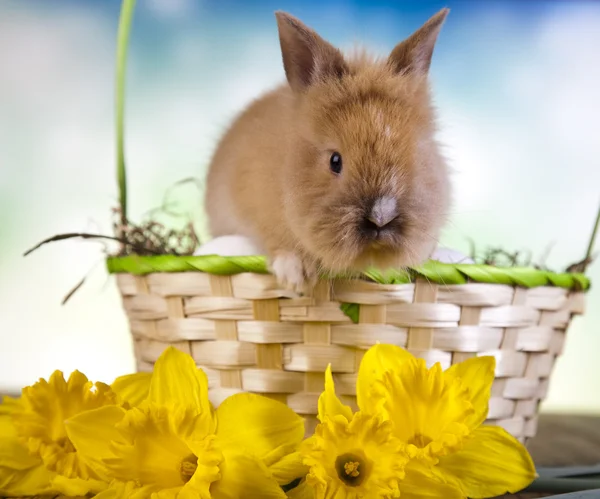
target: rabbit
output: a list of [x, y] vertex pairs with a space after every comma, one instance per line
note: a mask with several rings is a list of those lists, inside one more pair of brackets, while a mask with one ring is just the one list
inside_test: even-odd
[[268, 257], [269, 267], [282, 287], [302, 294], [310, 292], [320, 274], [354, 274], [372, 266], [384, 270], [419, 265], [432, 255], [441, 229], [447, 217], [451, 194], [448, 167], [435, 138], [435, 115], [431, 100], [428, 75], [436, 40], [449, 11], [442, 9], [409, 37], [395, 46], [387, 58], [378, 59], [361, 52], [347, 56], [289, 13], [275, 12], [286, 81], [253, 102], [236, 118], [219, 142], [211, 160], [207, 175], [205, 205], [210, 233], [213, 237], [239, 235], [249, 238], [260, 253]]

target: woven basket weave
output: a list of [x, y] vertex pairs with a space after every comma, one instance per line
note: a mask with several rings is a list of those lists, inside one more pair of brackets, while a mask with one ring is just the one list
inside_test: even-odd
[[[311, 434], [316, 423], [317, 400], [324, 384], [324, 369], [331, 363], [338, 394], [355, 408], [355, 387], [357, 368], [366, 349], [377, 342], [399, 345], [431, 363], [440, 362], [443, 368], [476, 355], [495, 355], [497, 366], [487, 422], [498, 424], [522, 441], [535, 435], [539, 402], [545, 398], [555, 359], [563, 349], [565, 334], [574, 314], [583, 314], [584, 290], [590, 285], [583, 276], [518, 269], [503, 270], [477, 265], [436, 266], [435, 271], [413, 274], [413, 283], [381, 284], [360, 279], [320, 281], [312, 297], [296, 297], [278, 288], [274, 277], [266, 273], [262, 260], [238, 260], [212, 257], [128, 257], [108, 260], [109, 271], [115, 273], [132, 334], [138, 370], [149, 370], [166, 346], [173, 345], [190, 354], [208, 374], [210, 397], [216, 403], [234, 392], [245, 391], [263, 394], [283, 402], [307, 419], [307, 434]], [[359, 316], [356, 322], [340, 309], [340, 303], [353, 304]]]

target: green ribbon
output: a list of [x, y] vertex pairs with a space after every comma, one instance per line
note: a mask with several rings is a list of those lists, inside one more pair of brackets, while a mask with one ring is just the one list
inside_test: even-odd
[[[572, 273], [555, 273], [533, 268], [511, 267], [500, 267], [478, 264], [453, 264], [430, 261], [424, 265], [406, 270], [398, 270], [383, 272], [373, 269], [366, 270], [363, 275], [374, 282], [382, 284], [402, 284], [411, 282], [420, 277], [437, 284], [446, 285], [460, 285], [469, 282], [500, 284], [530, 288], [545, 286], [554, 286], [567, 289], [588, 290], [591, 282], [585, 275]], [[262, 274], [269, 274], [265, 256], [248, 256], [226, 257], [215, 255], [189, 256], [162, 255], [154, 256], [143, 256], [131, 255], [122, 257], [109, 257], [106, 262], [109, 273], [126, 273], [136, 275], [144, 275], [152, 273], [187, 272], [202, 272], [219, 275], [233, 275], [246, 272]]]

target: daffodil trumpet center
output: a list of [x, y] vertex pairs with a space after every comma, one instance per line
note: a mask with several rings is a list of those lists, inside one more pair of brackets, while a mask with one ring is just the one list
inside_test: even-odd
[[182, 481], [186, 484], [192, 477], [197, 470], [198, 462], [198, 458], [192, 454], [184, 459], [183, 459], [180, 465], [180, 473]]
[[335, 469], [340, 480], [346, 485], [352, 487], [359, 487], [369, 475], [373, 464], [365, 458], [359, 450], [355, 452], [346, 453], [337, 457], [335, 463]]
[[422, 449], [428, 446], [433, 440], [433, 439], [425, 435], [418, 433], [417, 432], [408, 442], [408, 443], [413, 445], [418, 448]]

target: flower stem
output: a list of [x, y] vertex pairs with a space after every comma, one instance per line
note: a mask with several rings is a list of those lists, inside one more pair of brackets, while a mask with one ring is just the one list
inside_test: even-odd
[[520, 492], [527, 493], [567, 493], [590, 490], [599, 490], [600, 482], [598, 479], [588, 478], [543, 478], [541, 477], [537, 479], [528, 487]]
[[126, 169], [124, 149], [124, 110], [125, 88], [125, 78], [128, 42], [136, 0], [123, 0], [121, 8], [118, 31], [117, 48], [116, 87], [116, 141], [117, 163], [117, 177], [119, 192], [119, 201], [121, 213], [121, 230], [123, 230], [127, 223], [127, 200]]

